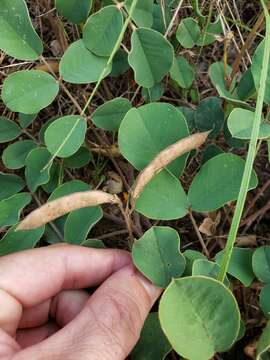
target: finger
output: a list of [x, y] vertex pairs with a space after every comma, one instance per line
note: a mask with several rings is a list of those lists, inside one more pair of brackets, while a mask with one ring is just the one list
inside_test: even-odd
[[52, 322], [45, 325], [36, 328], [19, 330], [16, 335], [16, 340], [18, 344], [19, 344], [21, 348], [26, 348], [30, 346], [34, 345], [46, 339], [59, 330], [59, 326]]
[[41, 303], [57, 294], [63, 289], [72, 289], [88, 287], [96, 285], [103, 281], [114, 272], [131, 261], [128, 253], [120, 250], [98, 249], [93, 249], [70, 245], [64, 246], [52, 246], [22, 252], [6, 256], [0, 259], [0, 289], [2, 290], [0, 296], [0, 309], [7, 309], [1, 312], [0, 321], [0, 328], [7, 332], [13, 336], [18, 326], [22, 312], [22, 308], [26, 308], [34, 306]]
[[124, 360], [130, 352], [138, 340], [145, 319], [153, 304], [159, 295], [161, 290], [155, 287], [147, 280], [135, 270], [133, 266], [126, 266], [114, 274], [101, 285], [91, 297], [84, 308], [76, 318], [65, 327], [49, 338], [41, 343], [24, 350], [20, 353], [18, 359], [22, 360], [32, 358], [36, 358], [39, 353], [39, 360], [54, 358], [69, 360], [77, 359], [106, 360]]
[[18, 327], [20, 329], [24, 329], [38, 327], [44, 325], [49, 321], [49, 317], [53, 318], [60, 327], [64, 326], [74, 318], [82, 309], [89, 298], [89, 294], [85, 291], [81, 290], [64, 290], [57, 295], [53, 298], [33, 307], [24, 310]]
[[130, 255], [126, 252], [120, 250], [100, 249], [93, 249], [72, 245], [64, 246], [51, 246], [22, 252], [6, 256], [0, 259], [0, 288], [12, 296], [25, 307], [30, 307], [38, 304], [52, 297], [62, 290], [67, 289], [72, 289], [83, 288], [96, 285], [102, 282], [115, 271], [130, 262]]

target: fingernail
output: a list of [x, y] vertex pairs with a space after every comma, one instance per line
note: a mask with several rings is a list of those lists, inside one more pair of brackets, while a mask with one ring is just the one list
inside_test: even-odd
[[144, 276], [137, 270], [136, 273], [137, 278], [145, 289], [151, 299], [153, 299], [154, 302], [162, 292], [162, 289], [157, 287]]

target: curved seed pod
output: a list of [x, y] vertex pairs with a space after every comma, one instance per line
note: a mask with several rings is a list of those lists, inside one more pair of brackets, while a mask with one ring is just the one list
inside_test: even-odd
[[197, 133], [184, 138], [162, 150], [148, 165], [138, 176], [136, 180], [135, 185], [133, 192], [133, 199], [137, 199], [140, 195], [144, 188], [157, 173], [167, 166], [174, 160], [178, 157], [188, 152], [201, 146], [205, 142], [208, 135], [211, 131], [206, 131], [208, 132]]
[[102, 191], [94, 191], [77, 192], [70, 195], [64, 196], [58, 199], [49, 202], [43, 205], [32, 212], [20, 223], [16, 230], [28, 230], [37, 228], [66, 214], [72, 211], [91, 206], [95, 206], [100, 205], [105, 203], [109, 203], [113, 204], [120, 203], [120, 199], [116, 195], [112, 195]]

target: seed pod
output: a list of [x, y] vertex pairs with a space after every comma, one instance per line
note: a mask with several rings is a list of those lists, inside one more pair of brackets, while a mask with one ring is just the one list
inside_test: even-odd
[[77, 192], [70, 195], [64, 196], [55, 200], [49, 202], [43, 205], [29, 214], [19, 225], [16, 230], [28, 230], [37, 228], [58, 218], [72, 211], [87, 207], [100, 205], [105, 203], [109, 203], [114, 204], [120, 203], [120, 199], [116, 195], [112, 195], [102, 191], [87, 191], [83, 192]]
[[199, 133], [194, 134], [182, 139], [175, 143], [169, 146], [160, 152], [137, 177], [135, 185], [133, 192], [133, 199], [136, 200], [140, 195], [143, 190], [153, 177], [174, 160], [178, 157], [194, 149], [198, 148], [205, 142], [208, 135], [210, 131]]

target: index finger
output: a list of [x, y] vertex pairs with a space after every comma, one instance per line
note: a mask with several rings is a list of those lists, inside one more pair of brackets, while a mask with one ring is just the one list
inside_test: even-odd
[[101, 283], [113, 273], [130, 262], [130, 256], [127, 252], [120, 250], [87, 248], [74, 245], [55, 245], [42, 248], [24, 251], [6, 256], [0, 258], [0, 288], [12, 296], [25, 307], [30, 307], [40, 303], [52, 297], [62, 290], [67, 289], [75, 289], [84, 288], [97, 285]]

